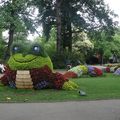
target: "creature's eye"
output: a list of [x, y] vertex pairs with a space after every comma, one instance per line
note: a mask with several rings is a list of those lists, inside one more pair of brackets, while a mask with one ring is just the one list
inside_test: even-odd
[[18, 48], [20, 47], [17, 46], [13, 47], [14, 52], [15, 51], [18, 51], [20, 49]]
[[19, 52], [20, 49], [19, 46], [13, 46], [13, 50], [12, 48], [13, 53]]
[[34, 45], [33, 50], [35, 53], [39, 53], [40, 51], [40, 46], [35, 46]]
[[40, 45], [36, 43], [36, 45], [35, 43], [32, 47], [32, 51], [30, 51], [30, 53], [37, 56], [41, 56], [46, 57], [47, 55], [44, 51], [42, 47], [41, 45], [40, 47]]

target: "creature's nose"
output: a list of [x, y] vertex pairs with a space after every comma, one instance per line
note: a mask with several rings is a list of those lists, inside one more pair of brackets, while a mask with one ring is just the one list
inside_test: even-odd
[[24, 58], [27, 54], [28, 53], [23, 53], [22, 55]]

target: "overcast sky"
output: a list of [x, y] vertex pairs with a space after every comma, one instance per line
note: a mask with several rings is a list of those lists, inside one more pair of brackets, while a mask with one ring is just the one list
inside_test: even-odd
[[116, 13], [120, 15], [120, 0], [104, 0], [108, 5], [109, 3], [110, 8], [114, 10]]
[[118, 20], [118, 21], [120, 25], [120, 0], [104, 0], [106, 4], [108, 4], [111, 10], [112, 10], [117, 14], [118, 14], [119, 17], [115, 19]]

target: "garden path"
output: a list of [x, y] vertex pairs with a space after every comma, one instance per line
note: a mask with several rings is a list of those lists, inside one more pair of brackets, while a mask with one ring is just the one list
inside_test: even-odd
[[18, 103], [4, 104], [0, 104], [0, 119], [3, 120], [120, 120], [120, 100], [102, 100], [98, 101], [87, 101], [69, 102], [65, 102], [47, 103], [24, 103], [16, 104]]

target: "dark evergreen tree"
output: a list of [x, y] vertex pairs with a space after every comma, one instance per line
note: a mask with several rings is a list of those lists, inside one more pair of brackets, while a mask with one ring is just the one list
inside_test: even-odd
[[111, 39], [111, 36], [114, 35], [114, 29], [116, 24], [113, 22], [112, 17], [114, 17], [116, 16], [109, 8], [104, 2], [103, 0], [36, 0], [35, 3], [37, 6], [39, 10], [40, 20], [40, 22], [42, 22], [44, 33], [46, 36], [48, 40], [49, 36], [49, 32], [53, 24], [56, 25], [57, 29], [57, 51], [60, 52], [64, 50], [62, 49], [68, 47], [71, 52], [72, 48], [72, 33], [76, 32], [80, 33], [78, 32], [84, 31], [88, 33], [90, 37], [96, 36], [96, 32], [98, 34], [104, 30], [108, 39]]

